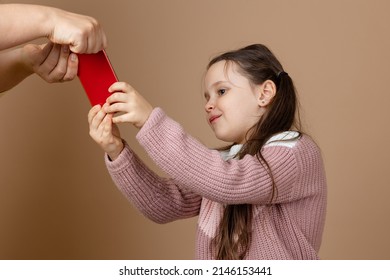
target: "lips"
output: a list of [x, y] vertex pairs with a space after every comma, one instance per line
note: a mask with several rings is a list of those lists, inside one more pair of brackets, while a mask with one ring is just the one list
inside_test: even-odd
[[221, 115], [214, 115], [216, 116], [211, 116], [209, 119], [209, 123], [211, 123], [217, 120], [220, 116]]

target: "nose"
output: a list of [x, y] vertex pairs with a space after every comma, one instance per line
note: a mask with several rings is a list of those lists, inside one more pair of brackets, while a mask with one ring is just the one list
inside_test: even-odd
[[208, 112], [209, 112], [215, 108], [214, 102], [211, 101], [211, 98], [205, 105], [205, 111]]

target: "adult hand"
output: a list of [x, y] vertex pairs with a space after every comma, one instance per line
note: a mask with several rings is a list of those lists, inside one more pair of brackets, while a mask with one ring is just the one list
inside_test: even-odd
[[78, 69], [78, 59], [76, 54], [70, 53], [69, 47], [66, 45], [61, 45], [50, 43], [43, 45], [28, 44], [23, 47], [23, 61], [28, 70], [39, 75], [41, 78], [50, 83], [68, 81], [73, 79], [76, 77]]
[[58, 9], [52, 9], [49, 34], [47, 35], [48, 39], [57, 44], [64, 45], [69, 45], [71, 51], [75, 53], [95, 53], [108, 46], [106, 36], [102, 28], [96, 19], [88, 16], [73, 13]]

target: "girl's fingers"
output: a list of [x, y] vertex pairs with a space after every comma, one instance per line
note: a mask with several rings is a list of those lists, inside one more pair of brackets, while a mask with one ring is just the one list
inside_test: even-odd
[[126, 122], [125, 115], [126, 114], [122, 115], [116, 116], [112, 118], [112, 122], [116, 124], [123, 123], [125, 123]]
[[[124, 103], [118, 102], [120, 103], [115, 103], [108, 106], [104, 109], [106, 113], [112, 113], [123, 112], [127, 112], [126, 109], [127, 106], [126, 103]], [[124, 102], [123, 100], [122, 102]]]
[[88, 114], [88, 123], [91, 125], [93, 119], [97, 113], [101, 108], [101, 106], [99, 105], [95, 105], [95, 106], [91, 108]]
[[100, 110], [99, 110], [95, 116], [94, 116], [90, 125], [90, 128], [93, 130], [99, 130], [99, 128], [103, 120], [106, 115], [106, 114], [102, 109]]
[[106, 100], [107, 103], [110, 104], [120, 102], [127, 102], [128, 100], [128, 96], [127, 94], [123, 92], [119, 92], [117, 91], [110, 95]]
[[124, 82], [116, 82], [110, 86], [108, 90], [110, 92], [125, 92], [130, 90], [131, 88], [132, 90], [131, 86]]
[[112, 133], [112, 116], [111, 114], [107, 114], [105, 117], [105, 119], [103, 121], [104, 126], [103, 127], [102, 136], [105, 138], [111, 135]]

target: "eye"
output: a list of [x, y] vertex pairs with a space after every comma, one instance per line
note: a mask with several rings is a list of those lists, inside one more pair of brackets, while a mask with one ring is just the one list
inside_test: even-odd
[[226, 93], [226, 89], [220, 89], [217, 91], [219, 95], [224, 95]]

